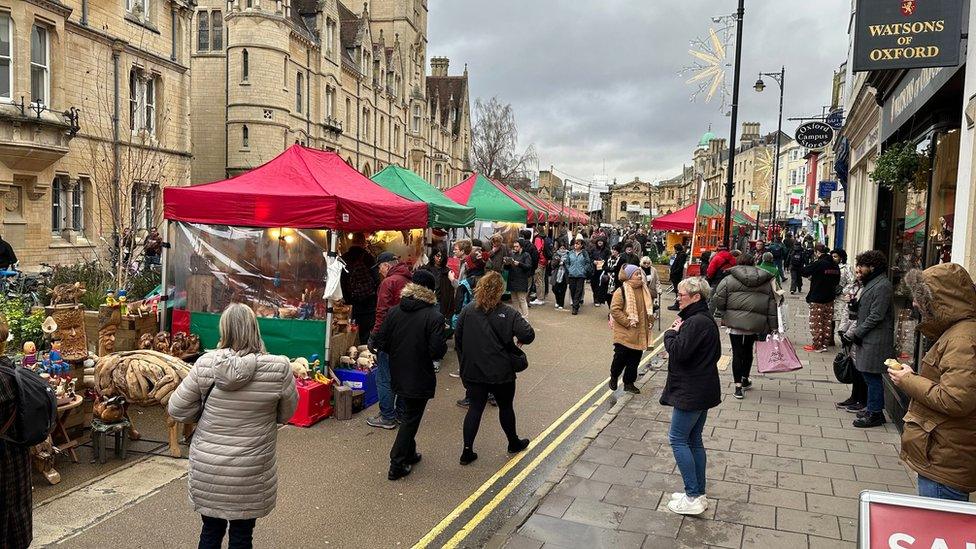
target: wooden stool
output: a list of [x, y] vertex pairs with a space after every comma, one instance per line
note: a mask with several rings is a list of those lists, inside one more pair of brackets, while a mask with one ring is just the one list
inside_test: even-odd
[[129, 437], [129, 431], [131, 427], [130, 421], [126, 418], [114, 423], [105, 423], [95, 417], [91, 422], [93, 456], [92, 463], [97, 460], [104, 465], [107, 459], [106, 437], [114, 435], [114, 442], [115, 456], [123, 460], [126, 459]]

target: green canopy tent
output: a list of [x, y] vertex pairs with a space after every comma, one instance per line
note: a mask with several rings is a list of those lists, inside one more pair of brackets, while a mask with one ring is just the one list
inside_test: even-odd
[[372, 180], [386, 189], [400, 196], [409, 200], [422, 202], [428, 204], [428, 226], [442, 228], [468, 227], [474, 223], [476, 214], [475, 208], [459, 204], [446, 196], [415, 173], [407, 169], [398, 166], [390, 165], [373, 176]]
[[498, 187], [496, 184], [479, 174], [474, 174], [463, 182], [444, 192], [445, 196], [458, 203], [475, 208], [477, 220], [483, 221], [504, 222], [525, 224], [534, 220], [535, 214], [530, 212]]

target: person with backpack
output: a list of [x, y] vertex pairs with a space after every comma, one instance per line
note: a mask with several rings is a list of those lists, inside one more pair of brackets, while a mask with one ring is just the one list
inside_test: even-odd
[[584, 248], [584, 242], [582, 238], [578, 237], [573, 241], [573, 249], [566, 255], [565, 262], [567, 275], [569, 279], [569, 285], [572, 304], [572, 314], [577, 315], [583, 303], [585, 280], [591, 276], [594, 266], [589, 255]]
[[30, 448], [44, 441], [55, 426], [57, 405], [53, 392], [46, 381], [29, 369], [16, 366], [5, 353], [9, 330], [6, 319], [0, 314], [0, 503], [0, 547], [7, 549], [26, 549], [32, 541], [32, 500]]
[[796, 242], [790, 253], [789, 260], [789, 264], [791, 276], [790, 295], [794, 294], [798, 292], [802, 293], [803, 279], [803, 272], [810, 260], [812, 253]]
[[624, 391], [638, 395], [641, 391], [635, 386], [640, 358], [650, 345], [654, 315], [653, 306], [653, 298], [644, 277], [644, 272], [641, 268], [631, 265], [625, 265], [619, 272], [620, 287], [612, 294], [610, 308], [610, 322], [613, 338], [614, 354], [610, 369], [609, 389], [616, 391], [618, 387], [618, 380], [623, 373]]

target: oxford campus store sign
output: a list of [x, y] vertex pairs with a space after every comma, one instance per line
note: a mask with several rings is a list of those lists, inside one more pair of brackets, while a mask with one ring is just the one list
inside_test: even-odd
[[857, 4], [853, 66], [853, 71], [864, 71], [951, 66], [957, 65], [960, 59], [961, 27], [963, 0], [858, 0]]

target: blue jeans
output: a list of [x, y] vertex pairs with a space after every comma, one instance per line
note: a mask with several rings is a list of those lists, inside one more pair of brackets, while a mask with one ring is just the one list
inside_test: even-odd
[[390, 359], [388, 354], [384, 352], [379, 352], [376, 361], [375, 377], [379, 407], [381, 416], [388, 420], [395, 420], [403, 414], [404, 404], [403, 400], [396, 397], [392, 390], [391, 382], [390, 363]]
[[969, 494], [946, 485], [927, 478], [918, 474], [918, 495], [920, 496], [947, 500], [969, 502]]
[[683, 480], [686, 495], [690, 498], [701, 496], [705, 494], [706, 454], [702, 439], [702, 434], [707, 416], [707, 410], [691, 411], [674, 408], [668, 435], [674, 456]]
[[861, 373], [867, 386], [867, 395], [866, 410], [870, 412], [881, 412], [884, 408], [884, 389], [881, 374], [862, 372]]

